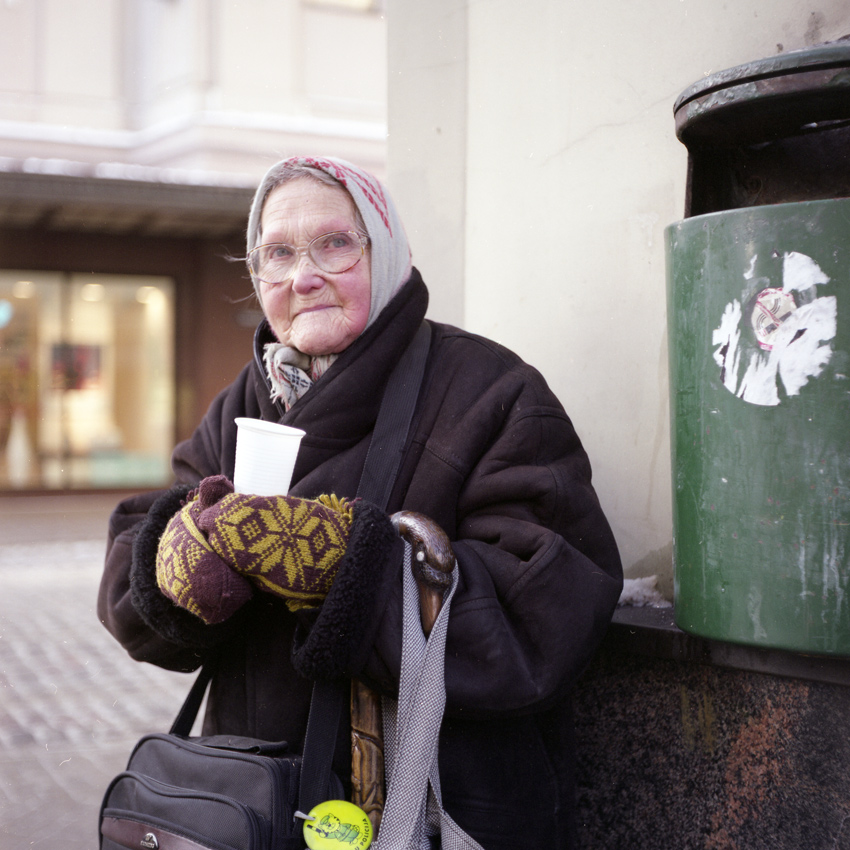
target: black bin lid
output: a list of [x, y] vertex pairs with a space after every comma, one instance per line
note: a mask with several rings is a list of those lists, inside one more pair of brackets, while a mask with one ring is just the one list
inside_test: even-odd
[[762, 142], [797, 134], [821, 125], [832, 126], [843, 121], [850, 122], [850, 36], [839, 41], [787, 53], [737, 66], [708, 76], [687, 88], [675, 102], [674, 111], [677, 137], [691, 150], [718, 147], [731, 147]]

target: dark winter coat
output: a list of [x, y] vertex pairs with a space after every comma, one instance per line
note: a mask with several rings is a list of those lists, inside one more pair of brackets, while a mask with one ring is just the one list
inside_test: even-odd
[[[615, 542], [592, 487], [590, 465], [569, 418], [539, 373], [497, 343], [435, 322], [423, 386], [388, 511], [411, 510], [431, 516], [450, 536], [461, 573], [449, 624], [446, 661], [447, 708], [440, 743], [440, 768], [445, 809], [486, 848], [570, 847], [573, 833], [573, 745], [568, 693], [603, 635], [621, 590], [621, 567]], [[102, 621], [134, 658], [178, 670], [194, 670], [214, 648], [222, 654], [204, 729], [302, 743], [312, 678], [359, 677], [385, 693], [396, 690], [401, 646], [401, 544], [383, 511], [359, 502], [349, 547], [329, 596], [319, 610], [295, 616], [277, 598], [261, 593], [230, 621], [210, 628], [166, 600], [157, 590], [153, 573], [157, 538], [188, 487], [163, 494], [146, 494], [124, 501], [113, 515], [99, 610]], [[172, 461], [178, 480], [188, 486], [212, 474], [233, 475], [236, 430], [233, 420], [240, 415], [282, 422], [306, 430], [290, 492], [307, 498], [330, 492], [349, 497], [355, 494], [387, 377], [424, 317], [428, 293], [416, 271], [380, 316], [287, 414], [272, 402], [258, 352], [271, 335], [264, 325], [258, 331], [255, 358], [214, 402], [192, 438], [176, 447]], [[336, 767], [344, 776], [347, 766], [344, 746]]]

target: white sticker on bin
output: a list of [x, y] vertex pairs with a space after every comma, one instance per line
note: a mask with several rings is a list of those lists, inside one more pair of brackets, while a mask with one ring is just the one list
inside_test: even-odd
[[[810, 379], [818, 377], [832, 356], [832, 343], [837, 331], [837, 298], [833, 296], [817, 296], [817, 287], [828, 284], [830, 279], [811, 257], [797, 252], [783, 254], [782, 287], [762, 285], [742, 307], [742, 301], [734, 299], [726, 305], [718, 327], [713, 332], [714, 359], [720, 369], [720, 379], [725, 388], [746, 402], [763, 406], [780, 405], [779, 383], [787, 396], [797, 396]], [[757, 257], [754, 256], [743, 278], [750, 280]]]

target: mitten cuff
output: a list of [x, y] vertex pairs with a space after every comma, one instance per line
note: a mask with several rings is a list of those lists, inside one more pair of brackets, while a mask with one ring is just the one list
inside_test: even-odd
[[363, 666], [376, 633], [389, 593], [388, 586], [395, 580], [402, 561], [403, 544], [385, 512], [369, 502], [357, 501], [354, 505], [354, 513], [349, 542], [337, 575], [325, 600], [320, 608], [305, 612], [299, 619], [293, 646], [293, 665], [300, 674], [315, 681], [355, 676]]
[[135, 609], [149, 627], [167, 641], [186, 648], [209, 649], [223, 642], [238, 629], [239, 614], [222, 623], [208, 626], [197, 617], [172, 603], [160, 590], [157, 583], [156, 566], [157, 552], [160, 539], [171, 518], [180, 510], [192, 488], [187, 485], [177, 485], [158, 498], [151, 507], [133, 540], [132, 559], [130, 576], [132, 604]]

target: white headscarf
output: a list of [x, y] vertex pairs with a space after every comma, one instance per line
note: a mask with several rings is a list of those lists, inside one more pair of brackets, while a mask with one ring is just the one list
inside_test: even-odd
[[[260, 243], [260, 222], [265, 201], [275, 187], [300, 176], [309, 176], [311, 169], [324, 172], [339, 182], [351, 197], [365, 225], [370, 242], [371, 274], [371, 303], [366, 327], [370, 326], [411, 274], [411, 253], [405, 232], [391, 197], [381, 182], [365, 171], [343, 160], [331, 157], [293, 157], [277, 163], [268, 170], [255, 193], [249, 216], [247, 235], [248, 253]], [[311, 358], [296, 349], [277, 343], [266, 345], [264, 359], [273, 388], [272, 399], [280, 398], [288, 409], [301, 397], [335, 360], [337, 355]], [[254, 288], [261, 303], [259, 282], [253, 277]]]

